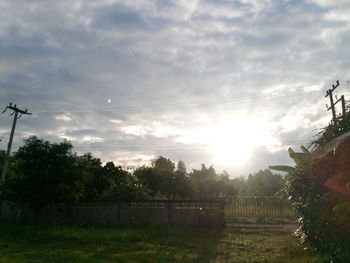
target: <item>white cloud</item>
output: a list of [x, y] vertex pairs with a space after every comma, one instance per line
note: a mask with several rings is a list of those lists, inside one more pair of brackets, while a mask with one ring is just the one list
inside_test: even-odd
[[136, 125], [132, 125], [134, 126], [130, 126], [122, 127], [121, 130], [127, 134], [134, 135], [141, 137], [144, 137], [147, 133], [147, 132], [142, 126]]
[[67, 121], [71, 121], [72, 120], [70, 116], [71, 115], [65, 114], [61, 114], [63, 115], [59, 115], [55, 116], [55, 119], [58, 120]]
[[[350, 45], [348, 1], [266, 1], [256, 0], [232, 1], [154, 1], [140, 0], [62, 1], [51, 3], [15, 0], [0, 3], [0, 17], [3, 22], [0, 26], [0, 81], [2, 106], [12, 100], [33, 112], [34, 117], [21, 119], [16, 134], [18, 144], [28, 134], [37, 134], [54, 141], [65, 137], [82, 147], [89, 147], [104, 160], [123, 160], [139, 164], [159, 154], [178, 160], [182, 159], [192, 167], [198, 167], [200, 163], [212, 163], [220, 168], [225, 166], [216, 162], [213, 152], [191, 148], [221, 145], [232, 133], [237, 140], [231, 143], [247, 149], [248, 154], [260, 153], [264, 160], [246, 164], [244, 171], [264, 168], [276, 159], [282, 160], [284, 142], [310, 138], [315, 129], [325, 126], [329, 120], [329, 114], [325, 110], [325, 91], [336, 78], [346, 79], [350, 74], [346, 48]], [[123, 146], [126, 151], [102, 151], [108, 146]], [[161, 149], [168, 145], [186, 149], [179, 151]], [[0, 127], [4, 134], [10, 124], [2, 122]], [[346, 90], [343, 85], [338, 92]]]
[[346, 0], [336, 0], [338, 1], [330, 0], [311, 0], [311, 2], [313, 2], [319, 5], [324, 7], [328, 7], [337, 6], [345, 4], [349, 4], [350, 3]]
[[106, 140], [103, 138], [99, 137], [83, 136], [81, 139], [82, 142], [87, 142], [94, 143], [98, 142], [97, 143], [103, 142]]
[[119, 124], [123, 122], [122, 120], [118, 119], [111, 119], [110, 122], [117, 124]]

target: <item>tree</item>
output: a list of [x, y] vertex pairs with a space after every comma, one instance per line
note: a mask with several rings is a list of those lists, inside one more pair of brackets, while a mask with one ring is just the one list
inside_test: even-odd
[[284, 185], [284, 181], [283, 177], [279, 174], [273, 174], [270, 170], [266, 169], [265, 170], [261, 170], [256, 173], [252, 174], [249, 175], [247, 181], [247, 191], [251, 197], [252, 196], [269, 197], [274, 196], [280, 192], [283, 189]]
[[16, 163], [16, 175], [8, 177], [4, 189], [5, 196], [10, 199], [25, 205], [37, 212], [45, 208], [55, 207], [59, 207], [63, 205], [68, 205], [78, 200], [82, 196], [84, 187], [83, 180], [83, 174], [79, 168], [78, 159], [76, 155], [72, 153], [72, 145], [66, 141], [59, 143], [51, 143], [38, 138], [35, 135], [25, 140], [24, 145], [20, 147], [14, 155]]
[[142, 185], [149, 189], [149, 192], [152, 197], [165, 197], [168, 199], [182, 198], [186, 198], [189, 194], [189, 187], [188, 176], [187, 176], [185, 163], [182, 161], [179, 162], [176, 171], [175, 169], [175, 165], [170, 159], [160, 156], [153, 160], [151, 167], [146, 167], [144, 166], [136, 170], [134, 174], [139, 180]]
[[174, 173], [175, 169], [175, 165], [170, 159], [160, 156], [159, 157], [154, 160], [153, 160], [152, 164], [155, 172], [160, 181], [159, 180], [160, 185], [159, 192], [163, 194], [169, 199], [174, 198], [175, 193], [174, 190], [174, 183], [175, 175]]
[[230, 198], [235, 197], [238, 195], [238, 191], [236, 187], [235, 186], [234, 182], [231, 178], [230, 180], [230, 175], [225, 171], [223, 171], [222, 174], [219, 175], [219, 181], [221, 182], [223, 191], [223, 197], [226, 198]]
[[100, 159], [94, 157], [89, 153], [79, 157], [79, 161], [80, 167], [84, 174], [85, 187], [83, 199], [87, 201], [106, 200], [120, 200], [127, 201], [125, 200], [147, 199], [148, 195], [138, 181], [136, 177], [133, 176], [119, 166], [117, 166], [111, 161], [102, 166]]
[[129, 200], [144, 199], [148, 199], [148, 196], [143, 187], [139, 183], [136, 177], [131, 176], [127, 171], [123, 170], [121, 166], [117, 166], [112, 162], [107, 162], [103, 168], [103, 176], [107, 179], [110, 184], [106, 196], [106, 200]]
[[237, 178], [232, 179], [232, 183], [233, 187], [237, 190], [237, 195], [242, 196], [246, 196], [251, 195], [248, 192], [247, 180], [246, 180], [244, 176], [241, 175], [240, 177], [235, 177]]
[[150, 197], [154, 198], [160, 195], [161, 183], [162, 179], [158, 173], [156, 173], [153, 167], [149, 167], [143, 166], [135, 170], [134, 175], [137, 179], [141, 186], [145, 188], [145, 190]]
[[205, 199], [228, 198], [236, 195], [236, 189], [234, 188], [232, 180], [229, 179], [229, 175], [225, 172], [221, 175], [217, 175], [212, 165], [208, 169], [203, 163], [200, 170], [193, 169], [192, 173], [190, 173], [190, 183], [193, 190], [193, 194], [194, 198]]
[[81, 199], [88, 200], [102, 200], [108, 191], [110, 187], [110, 183], [107, 178], [103, 175], [102, 164], [100, 159], [93, 157], [91, 153], [88, 153], [78, 157], [78, 162], [80, 170], [83, 174], [84, 182], [84, 193]]
[[180, 199], [184, 199], [190, 196], [191, 192], [191, 191], [188, 174], [187, 175], [185, 163], [181, 160], [177, 163], [177, 168], [174, 174], [173, 183], [173, 192], [172, 190], [174, 200], [176, 197]]

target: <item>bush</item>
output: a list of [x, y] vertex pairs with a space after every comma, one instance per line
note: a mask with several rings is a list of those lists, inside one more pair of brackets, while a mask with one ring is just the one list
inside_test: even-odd
[[286, 171], [288, 172], [287, 181], [284, 191], [284, 196], [290, 200], [299, 217], [300, 226], [296, 234], [300, 237], [302, 244], [306, 245], [322, 253], [331, 255], [336, 262], [348, 262], [350, 258], [350, 145], [350, 133], [345, 133], [350, 130], [350, 118], [348, 114], [345, 118], [339, 118], [337, 122], [329, 125], [322, 132], [318, 134], [318, 138], [311, 144], [314, 148], [310, 153], [305, 147], [302, 147], [303, 152], [297, 153], [290, 149], [289, 152], [296, 164], [295, 168], [282, 166], [270, 168]]

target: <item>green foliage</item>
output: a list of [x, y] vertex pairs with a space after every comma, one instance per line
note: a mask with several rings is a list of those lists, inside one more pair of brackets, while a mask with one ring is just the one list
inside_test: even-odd
[[251, 196], [254, 196], [269, 197], [277, 195], [283, 187], [284, 185], [284, 181], [283, 177], [279, 174], [273, 174], [270, 170], [266, 169], [265, 170], [261, 170], [253, 175], [249, 175], [247, 180], [248, 190]]
[[[15, 165], [13, 161], [13, 157], [11, 156], [10, 156], [8, 169], [7, 172], [7, 177], [13, 177], [15, 173], [15, 169], [16, 169]], [[2, 150], [0, 150], [0, 177], [1, 175], [5, 158], [6, 154], [6, 152]]]
[[136, 170], [134, 174], [141, 184], [141, 185], [146, 187], [148, 189], [148, 193], [154, 198], [160, 198], [165, 197], [168, 199], [186, 199], [190, 194], [191, 190], [189, 184], [189, 180], [184, 161], [179, 161], [176, 171], [175, 169], [175, 165], [170, 159], [160, 156], [153, 160], [151, 167], [147, 167], [143, 166]]
[[25, 144], [19, 148], [13, 157], [16, 167], [16, 174], [8, 177], [4, 189], [4, 195], [10, 199], [26, 205], [38, 211], [44, 208], [60, 206], [64, 204], [69, 204], [78, 200], [81, 196], [83, 192], [83, 185], [82, 181], [83, 175], [79, 168], [75, 154], [72, 153], [72, 145], [65, 141], [61, 143], [50, 143], [33, 136], [25, 140]]
[[[275, 194], [280, 186], [282, 177], [274, 174], [267, 170], [251, 175], [249, 180], [245, 181], [241, 184], [237, 184], [237, 179], [232, 180], [226, 171], [218, 175], [212, 166], [207, 167], [203, 164], [200, 170], [195, 169], [187, 174], [185, 162], [181, 161], [176, 165], [170, 159], [160, 156], [153, 160], [150, 167], [143, 166], [137, 169], [134, 174], [130, 174], [112, 162], [102, 163], [100, 159], [94, 157], [89, 153], [79, 156], [73, 152], [73, 147], [69, 142], [53, 143], [40, 139], [34, 136], [25, 140], [24, 144], [11, 158], [9, 175], [3, 188], [3, 192], [7, 199], [13, 200], [37, 210], [52, 207], [62, 207], [78, 201], [140, 200], [149, 198], [172, 199], [211, 199], [235, 197], [238, 193], [244, 191], [250, 195], [270, 196]], [[0, 152], [0, 158], [4, 156], [5, 152]]]
[[[72, 152], [73, 147], [69, 142], [65, 141], [58, 143], [51, 143], [33, 136], [26, 139], [24, 143], [11, 158], [10, 167], [6, 181], [2, 188], [2, 192], [5, 198], [11, 200], [15, 201], [37, 211], [47, 208], [60, 208], [71, 204], [78, 201], [117, 200], [127, 200], [144, 199], [148, 198], [147, 191], [140, 184], [136, 178], [112, 162], [108, 162], [103, 166], [99, 158], [95, 158], [90, 154], [85, 154], [80, 156]], [[0, 153], [0, 158], [5, 154]]]
[[226, 172], [218, 175], [212, 166], [208, 168], [203, 164], [200, 170], [194, 169], [191, 173], [187, 174], [185, 164], [183, 161], [179, 161], [176, 170], [175, 168], [175, 164], [165, 157], [159, 156], [157, 159], [153, 160], [151, 167], [141, 167], [135, 171], [135, 175], [141, 184], [147, 189], [149, 189], [149, 194], [154, 198], [181, 199], [193, 198], [196, 199], [207, 199], [228, 198], [236, 195], [236, 191], [231, 180]]
[[228, 198], [236, 196], [237, 192], [233, 185], [233, 181], [229, 177], [229, 176], [225, 171], [221, 174], [218, 175], [215, 170], [211, 165], [208, 169], [203, 163], [200, 170], [193, 169], [193, 171], [189, 174], [190, 182], [192, 190], [192, 197], [200, 199], [209, 199]]
[[345, 118], [339, 118], [337, 122], [331, 124], [323, 129], [316, 140], [310, 144], [314, 146], [313, 151], [309, 152], [304, 146], [301, 153], [296, 153], [290, 149], [289, 153], [292, 159], [295, 161], [296, 167], [288, 171], [287, 182], [284, 191], [285, 197], [290, 200], [299, 217], [300, 226], [297, 233], [300, 238], [302, 243], [306, 246], [310, 246], [317, 251], [331, 255], [335, 262], [348, 262], [350, 255], [350, 250], [348, 245], [350, 242], [350, 211], [350, 192], [347, 186], [350, 182], [350, 142], [348, 138], [350, 129], [350, 118], [348, 113]]
[[103, 166], [99, 159], [95, 158], [90, 154], [86, 154], [78, 158], [81, 169], [84, 173], [85, 191], [83, 198], [85, 200], [133, 200], [143, 198], [147, 198], [147, 195], [139, 184], [135, 177], [134, 177], [124, 170], [119, 166], [115, 166], [114, 162], [108, 162]]
[[152, 197], [156, 197], [158, 193], [159, 193], [162, 186], [161, 179], [160, 175], [156, 173], [152, 167], [149, 167], [143, 166], [139, 168], [133, 173], [138, 180], [142, 186], [144, 186], [148, 194]]
[[350, 131], [350, 114], [348, 113], [344, 115], [346, 116], [344, 117], [338, 117], [336, 122], [331, 122], [328, 126], [324, 127], [322, 131], [317, 134], [317, 139], [313, 141], [310, 145], [313, 149], [317, 149], [322, 147], [329, 142], [335, 138], [339, 137], [345, 133]]
[[[277, 196], [283, 188], [285, 183], [285, 179], [279, 174], [273, 174], [270, 170], [266, 169], [265, 170], [261, 170], [253, 174], [249, 174], [247, 178], [243, 177], [243, 176], [233, 179], [233, 187], [237, 190], [237, 194], [244, 197], [249, 196], [266, 197]], [[283, 166], [272, 166], [277, 168], [281, 171], [289, 171], [293, 167]]]

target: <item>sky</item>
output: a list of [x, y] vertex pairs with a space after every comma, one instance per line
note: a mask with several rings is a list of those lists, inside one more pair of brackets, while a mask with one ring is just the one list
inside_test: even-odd
[[[161, 155], [175, 162], [183, 159], [189, 171], [200, 168], [201, 164], [213, 165], [217, 172], [225, 170], [233, 177], [252, 173], [271, 165], [292, 164], [287, 152], [288, 146], [298, 150], [301, 145], [307, 145], [331, 119], [331, 113], [326, 108], [330, 98], [325, 98], [326, 91], [339, 79], [340, 84], [334, 95], [350, 98], [349, 90], [350, 2], [343, 0], [280, 0], [242, 0], [238, 1], [210, 0], [136, 0], [130, 1], [110, 0], [12, 1], [0, 1], [0, 107], [4, 108], [11, 102], [33, 113], [18, 120], [14, 141], [13, 152], [23, 143], [23, 139], [34, 134], [53, 143], [68, 139], [78, 154], [90, 152], [104, 162], [113, 161], [118, 165], [138, 167]], [[0, 150], [6, 149], [13, 117], [7, 112], [0, 115]]]

